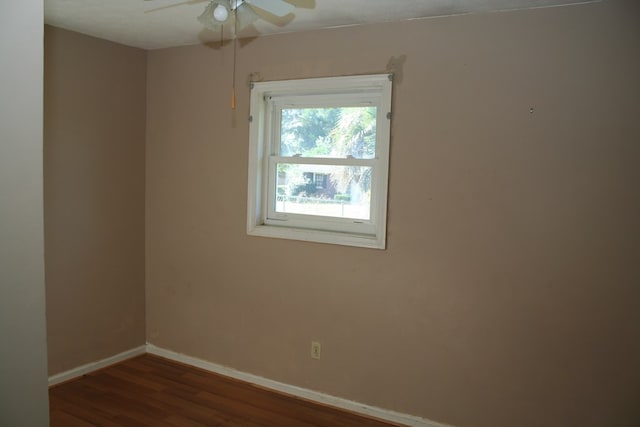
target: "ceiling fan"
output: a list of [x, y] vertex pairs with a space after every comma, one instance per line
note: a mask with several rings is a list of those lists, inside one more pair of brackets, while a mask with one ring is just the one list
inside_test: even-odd
[[214, 31], [220, 31], [223, 25], [233, 25], [235, 34], [240, 31], [261, 17], [253, 10], [256, 8], [278, 17], [283, 17], [293, 12], [295, 6], [283, 0], [190, 0], [151, 10], [149, 12], [181, 5], [208, 2], [207, 6], [201, 15], [196, 18], [205, 28]]
[[162, 7], [147, 11], [148, 12], [186, 4], [194, 4], [204, 2], [209, 2], [203, 12], [197, 19], [204, 27], [212, 31], [218, 31], [222, 32], [224, 25], [233, 25], [233, 76], [232, 87], [231, 108], [235, 110], [236, 106], [236, 61], [237, 33], [261, 17], [258, 14], [253, 8], [256, 8], [276, 16], [281, 17], [288, 15], [295, 9], [295, 6], [283, 0], [189, 0]]

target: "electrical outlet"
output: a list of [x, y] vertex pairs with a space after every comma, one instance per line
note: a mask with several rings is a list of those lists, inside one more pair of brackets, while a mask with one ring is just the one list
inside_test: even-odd
[[318, 342], [312, 341], [311, 346], [311, 357], [314, 359], [320, 359], [321, 353], [321, 344]]

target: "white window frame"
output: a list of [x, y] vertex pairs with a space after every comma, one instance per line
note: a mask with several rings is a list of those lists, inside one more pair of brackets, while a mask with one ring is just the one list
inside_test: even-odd
[[[322, 78], [252, 83], [250, 106], [250, 144], [249, 149], [247, 233], [251, 235], [382, 249], [386, 247], [386, 228], [392, 84], [392, 75], [387, 74]], [[292, 159], [292, 157], [280, 157], [278, 151], [280, 132], [280, 116], [282, 108], [291, 105], [300, 108], [338, 107], [343, 106], [377, 106], [375, 159], [295, 157], [296, 163], [357, 166], [371, 166], [372, 170], [370, 220], [361, 220], [276, 212], [274, 207], [277, 173], [274, 164]]]

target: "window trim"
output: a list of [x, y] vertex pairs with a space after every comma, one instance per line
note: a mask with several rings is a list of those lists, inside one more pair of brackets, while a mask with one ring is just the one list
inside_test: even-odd
[[[381, 249], [386, 248], [386, 228], [391, 109], [392, 75], [388, 74], [321, 78], [251, 83], [250, 135], [248, 173], [247, 234], [254, 236], [271, 237]], [[270, 141], [277, 140], [279, 136], [271, 118], [273, 103], [266, 100], [271, 96], [277, 97], [278, 101], [291, 98], [303, 99], [307, 96], [314, 96], [314, 106], [319, 102], [332, 102], [326, 106], [336, 106], [334, 100], [341, 95], [374, 99], [378, 100], [373, 105], [378, 107], [376, 127], [376, 158], [366, 160], [374, 166], [371, 199], [371, 217], [369, 221], [352, 221], [356, 223], [367, 222], [356, 232], [347, 230], [360, 226], [348, 227], [337, 226], [335, 230], [304, 228], [296, 221], [286, 221], [287, 225], [281, 225], [277, 219], [267, 218], [270, 209], [265, 198], [268, 194], [269, 176], [269, 161], [274, 162], [269, 145]], [[309, 220], [318, 219], [320, 223], [332, 222], [339, 223], [345, 221], [334, 221], [329, 217], [318, 217], [308, 216]], [[308, 158], [308, 162], [324, 164], [321, 158]]]

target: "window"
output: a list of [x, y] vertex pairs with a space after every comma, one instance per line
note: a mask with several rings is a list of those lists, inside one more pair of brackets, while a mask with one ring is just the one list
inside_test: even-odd
[[251, 101], [248, 206], [248, 234], [254, 235], [377, 248], [385, 247], [392, 80], [390, 75], [372, 75], [253, 83]]
[[314, 173], [313, 176], [314, 181], [316, 190], [321, 190], [326, 189], [327, 185], [327, 179], [328, 175], [323, 173]]

